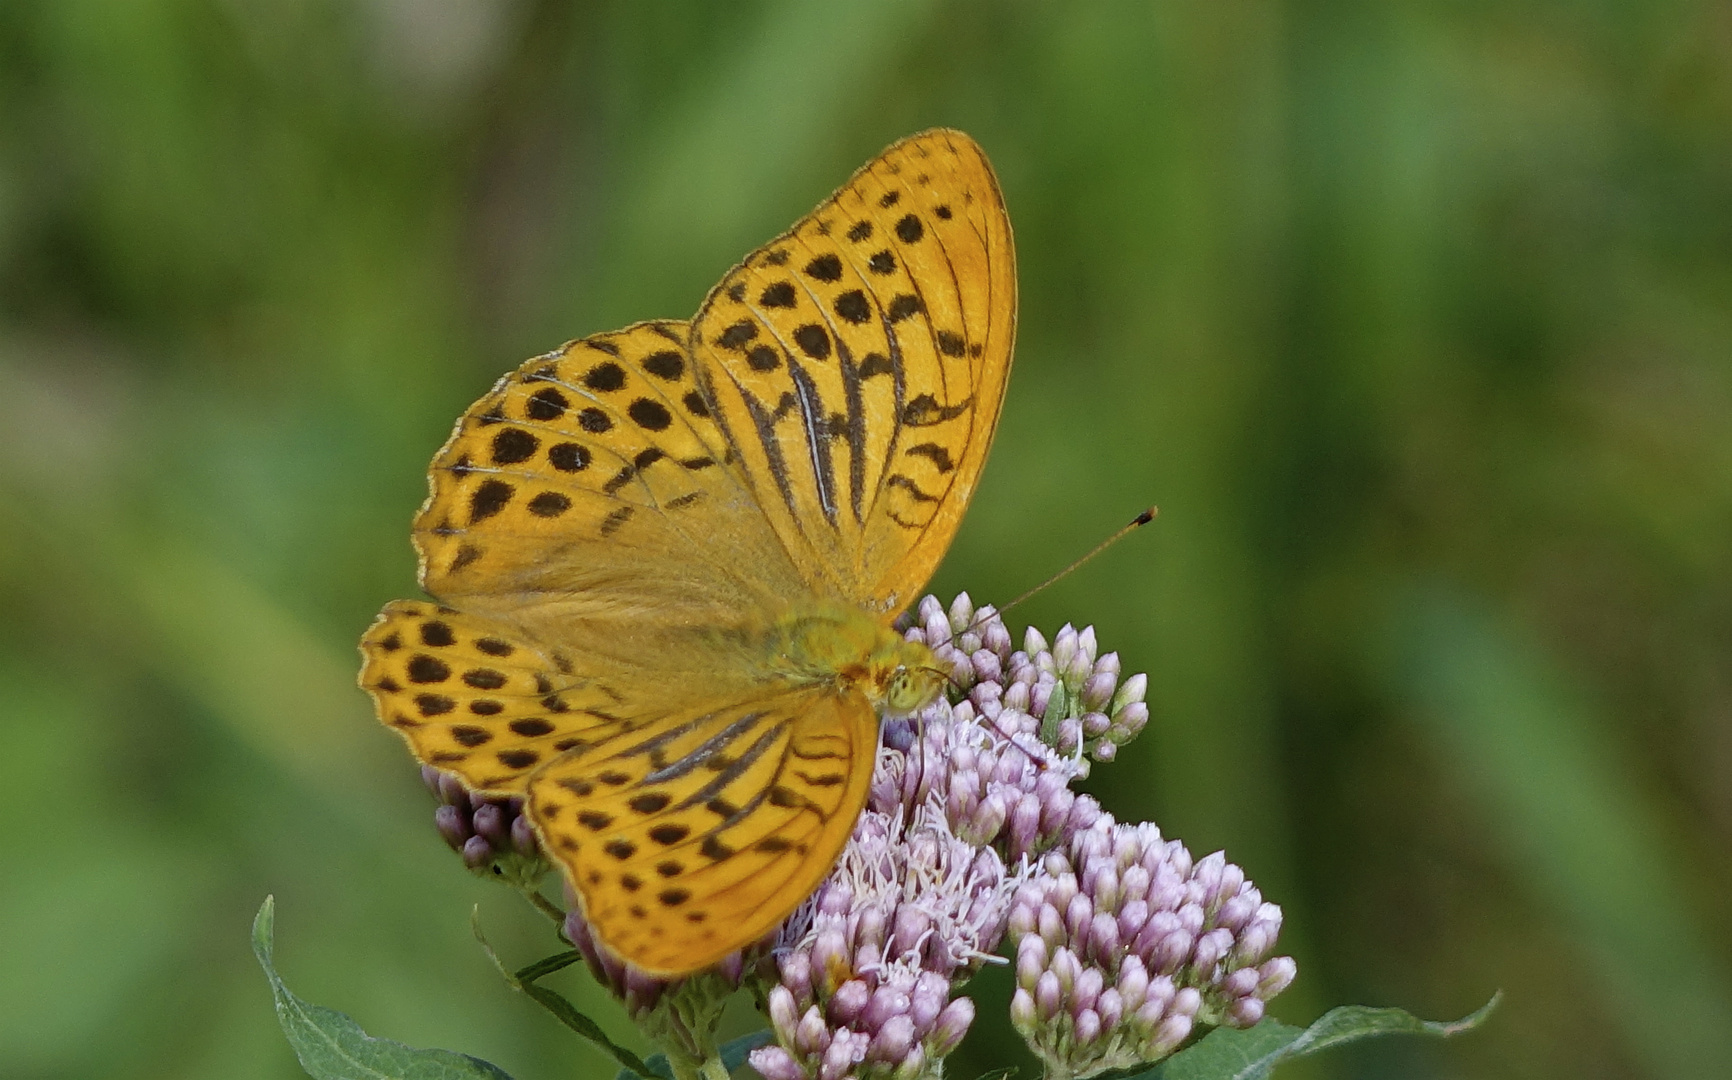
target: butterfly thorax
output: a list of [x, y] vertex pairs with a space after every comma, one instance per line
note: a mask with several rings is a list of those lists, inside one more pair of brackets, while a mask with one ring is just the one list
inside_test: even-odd
[[877, 711], [903, 715], [934, 701], [946, 679], [932, 651], [925, 644], [909, 641], [864, 611], [840, 605], [823, 604], [804, 610], [792, 609], [760, 631], [743, 630], [739, 637], [756, 655], [757, 664], [767, 678], [799, 685], [830, 687], [839, 693], [861, 692]]

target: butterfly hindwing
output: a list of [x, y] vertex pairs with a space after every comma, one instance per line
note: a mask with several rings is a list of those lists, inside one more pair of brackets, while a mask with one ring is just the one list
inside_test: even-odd
[[1014, 259], [1007, 217], [995, 178], [980, 148], [962, 133], [937, 129], [897, 143], [792, 229], [750, 255], [713, 290], [692, 324], [692, 349], [709, 381], [719, 421], [767, 518], [806, 576], [808, 588], [883, 611], [899, 610], [928, 578], [950, 542], [980, 472], [997, 420], [1010, 364], [1015, 315]]
[[421, 761], [457, 775], [473, 790], [499, 794], [521, 794], [533, 769], [578, 746], [602, 740], [631, 726], [609, 710], [618, 708], [603, 686], [563, 672], [573, 665], [562, 651], [534, 645], [509, 626], [426, 602], [396, 601], [388, 604], [361, 641], [364, 664], [359, 683], [373, 696], [380, 720], [401, 734]]
[[707, 965], [769, 933], [825, 877], [848, 838], [869, 785], [877, 749], [877, 716], [862, 696], [801, 688], [660, 718], [640, 729], [564, 755], [539, 770], [530, 781], [528, 807], [547, 851], [563, 865], [583, 900], [585, 917], [608, 946], [630, 963], [653, 972], [687, 971]]

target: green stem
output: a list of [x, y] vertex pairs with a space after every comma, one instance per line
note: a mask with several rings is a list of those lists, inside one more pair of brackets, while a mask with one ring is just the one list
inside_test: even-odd
[[545, 915], [557, 925], [562, 926], [568, 914], [545, 897], [534, 884], [526, 882], [513, 882], [517, 889], [533, 907]]

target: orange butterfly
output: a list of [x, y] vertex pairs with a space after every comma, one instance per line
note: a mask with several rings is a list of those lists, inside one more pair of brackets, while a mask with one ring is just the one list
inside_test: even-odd
[[430, 469], [431, 494], [413, 525], [423, 588], [441, 603], [393, 601], [363, 637], [361, 685], [422, 762], [455, 774], [476, 792], [522, 795], [544, 848], [571, 879], [597, 937], [629, 963], [662, 975], [695, 972], [770, 931], [829, 873], [868, 795], [881, 712], [908, 713], [937, 697], [945, 677], [927, 648], [898, 636], [890, 622], [918, 594], [948, 547], [980, 475], [1000, 410], [1011, 361], [1016, 291], [1011, 231], [991, 165], [968, 135], [940, 128], [894, 144], [815, 210], [725, 275], [690, 322], [654, 321], [572, 342], [511, 372], [462, 416]]

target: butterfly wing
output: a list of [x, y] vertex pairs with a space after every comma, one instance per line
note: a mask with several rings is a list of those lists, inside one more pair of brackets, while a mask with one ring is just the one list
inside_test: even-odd
[[470, 789], [497, 794], [522, 794], [529, 774], [538, 766], [570, 750], [629, 730], [635, 721], [619, 715], [620, 704], [605, 684], [575, 676], [565, 651], [529, 641], [517, 627], [424, 602], [396, 601], [387, 606], [360, 642], [364, 663], [359, 683], [373, 696], [380, 720], [403, 736], [419, 760], [459, 776]]
[[802, 592], [801, 579], [734, 462], [710, 412], [686, 344], [686, 323], [663, 321], [585, 338], [523, 364], [465, 412], [432, 465], [429, 497], [414, 523], [423, 587], [448, 605], [519, 628], [531, 638], [565, 643], [575, 673], [658, 694], [690, 686], [667, 675], [701, 668], [725, 674], [729, 657], [705, 658], [705, 644], [690, 628], [732, 625], [742, 611], [761, 611]]
[[582, 899], [585, 918], [609, 947], [627, 961], [653, 973], [683, 973], [706, 966], [767, 934], [818, 886], [843, 848], [866, 796], [877, 751], [877, 716], [861, 696], [808, 688], [783, 690], [659, 717], [650, 725], [571, 751], [543, 767], [529, 780], [529, 813], [550, 854], [563, 865]]
[[901, 141], [871, 163], [790, 231], [751, 254], [712, 291], [692, 323], [692, 347], [716, 408], [715, 419], [767, 519], [812, 590], [886, 613], [905, 607], [943, 558], [976, 484], [998, 419], [1010, 365], [1015, 318], [1015, 270], [1009, 222], [994, 175], [980, 147], [959, 131], [935, 130]]

